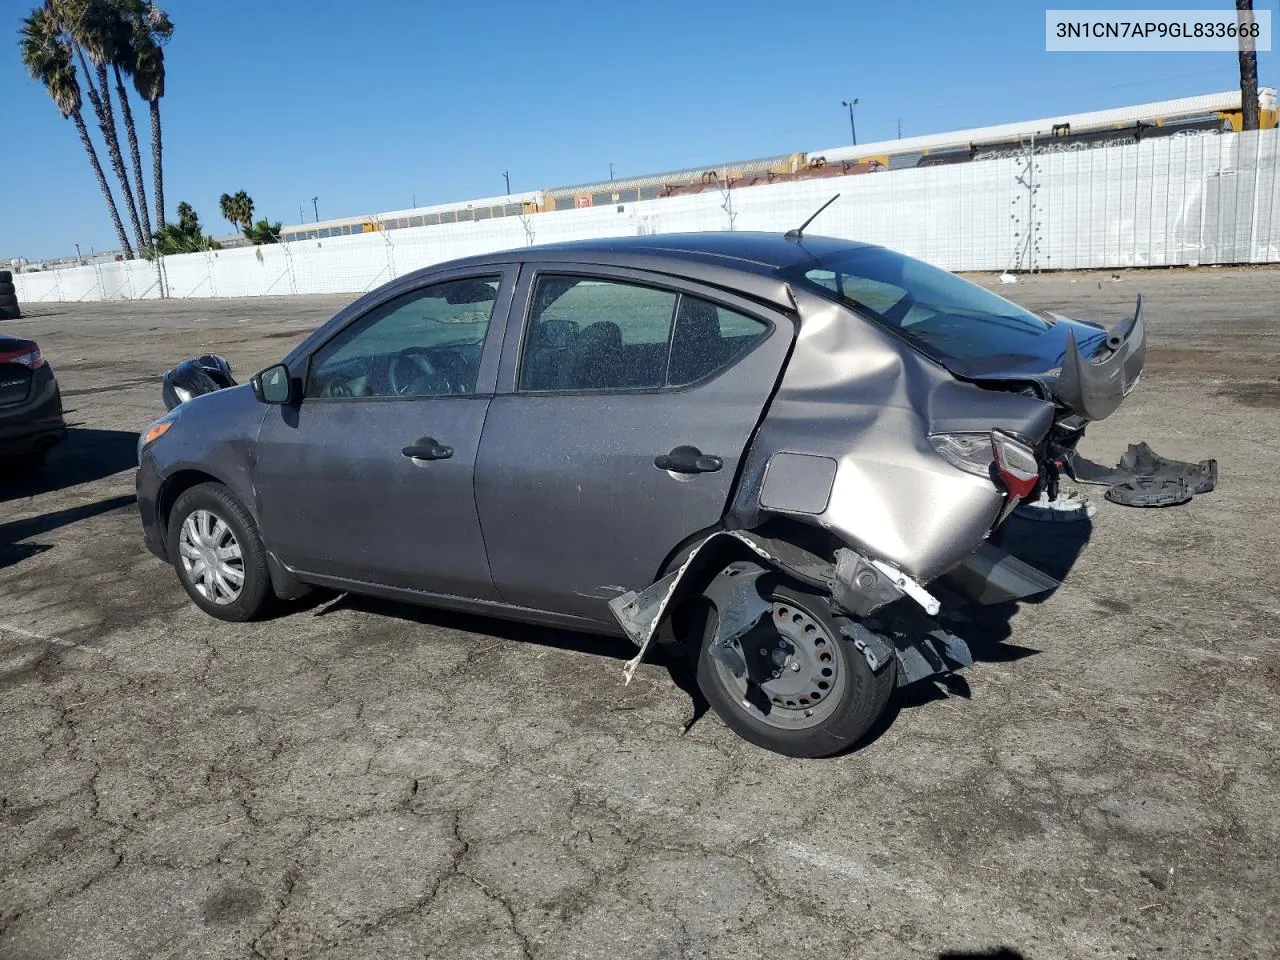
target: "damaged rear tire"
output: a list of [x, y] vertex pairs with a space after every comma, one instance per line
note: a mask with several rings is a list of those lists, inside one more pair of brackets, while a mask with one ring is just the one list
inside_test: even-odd
[[760, 582], [761, 594], [770, 598], [772, 608], [733, 644], [747, 670], [740, 676], [712, 651], [718, 618], [709, 616], [698, 657], [697, 682], [704, 696], [726, 724], [750, 743], [793, 757], [825, 757], [845, 751], [863, 737], [885, 710], [896, 683], [896, 657], [873, 671], [865, 656], [840, 630], [848, 621], [833, 614], [827, 597], [788, 584]]

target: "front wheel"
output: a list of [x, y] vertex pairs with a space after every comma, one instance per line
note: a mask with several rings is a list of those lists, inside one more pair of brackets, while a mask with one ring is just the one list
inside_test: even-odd
[[169, 517], [167, 550], [185, 590], [196, 605], [215, 618], [233, 622], [247, 621], [262, 615], [270, 601], [270, 582], [265, 550], [252, 517], [228, 489], [217, 483], [203, 483], [186, 490], [178, 497]]
[[743, 677], [710, 652], [716, 626], [716, 616], [710, 616], [698, 658], [697, 685], [719, 716], [745, 740], [775, 752], [794, 757], [823, 757], [838, 753], [855, 744], [883, 713], [896, 683], [896, 658], [874, 671], [851, 640], [842, 635], [829, 601], [821, 595], [780, 584], [769, 587], [764, 579], [760, 580], [761, 593], [772, 601], [770, 610], [734, 643], [747, 667]]

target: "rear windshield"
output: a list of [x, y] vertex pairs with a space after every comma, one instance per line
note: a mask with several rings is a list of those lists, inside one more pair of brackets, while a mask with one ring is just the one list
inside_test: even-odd
[[856, 309], [860, 313], [906, 338], [927, 354], [942, 360], [962, 360], [1026, 352], [1032, 341], [1051, 328], [1051, 324], [1011, 302], [967, 280], [923, 262], [882, 248], [862, 247], [818, 259], [793, 270], [788, 279]]

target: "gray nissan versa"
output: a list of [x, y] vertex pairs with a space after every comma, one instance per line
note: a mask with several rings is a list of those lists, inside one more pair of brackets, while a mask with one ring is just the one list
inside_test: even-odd
[[984, 603], [1051, 590], [1055, 583], [987, 539], [1017, 504], [1056, 484], [1056, 458], [1074, 447], [1086, 423], [1111, 414], [1138, 379], [1144, 356], [1141, 308], [1118, 329], [1033, 313], [954, 275], [883, 248], [791, 232], [628, 237], [533, 247], [441, 264], [395, 280], [357, 300], [248, 384], [177, 392], [176, 406], [141, 436], [138, 497], [147, 546], [172, 565], [193, 602], [214, 617], [240, 622], [316, 585], [568, 628], [626, 634], [640, 650], [623, 672], [628, 680], [653, 641], [695, 656], [698, 684], [719, 715], [743, 737], [797, 757], [833, 754], [859, 739], [882, 712], [895, 686], [972, 663], [968, 647], [938, 624], [934, 581], [944, 576]]

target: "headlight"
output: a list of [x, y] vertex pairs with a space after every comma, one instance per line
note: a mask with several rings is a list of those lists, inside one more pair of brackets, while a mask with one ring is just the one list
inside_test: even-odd
[[174, 385], [173, 389], [180, 402], [185, 402], [191, 399], [192, 395], [190, 391], [180, 386]]
[[955, 466], [964, 471], [980, 477], [990, 478], [993, 459], [991, 432], [971, 433], [936, 434], [929, 436], [930, 443], [938, 453]]
[[178, 418], [176, 409], [165, 416], [153, 422], [140, 434], [137, 449], [137, 455], [139, 462], [144, 449], [169, 431]]

